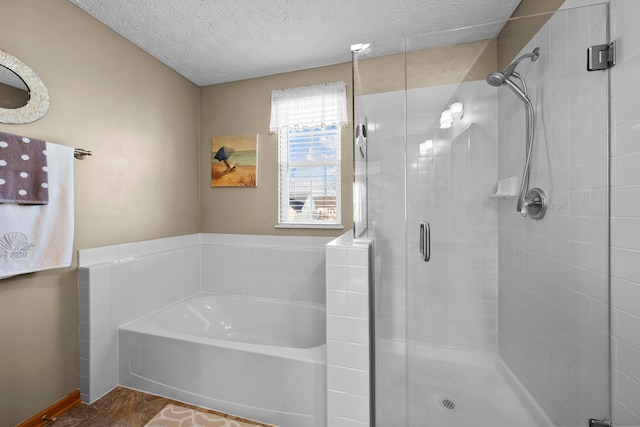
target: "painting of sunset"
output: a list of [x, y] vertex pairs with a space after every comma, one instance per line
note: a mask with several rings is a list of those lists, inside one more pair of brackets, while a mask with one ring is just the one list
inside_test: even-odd
[[246, 134], [244, 135], [238, 135], [216, 136], [212, 137], [211, 162], [211, 187], [253, 187], [257, 186], [258, 142], [258, 134]]

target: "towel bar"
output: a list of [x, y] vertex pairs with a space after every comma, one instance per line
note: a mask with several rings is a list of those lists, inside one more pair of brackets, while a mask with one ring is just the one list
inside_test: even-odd
[[74, 151], [74, 157], [77, 159], [82, 160], [86, 158], [88, 156], [92, 156], [92, 152], [91, 151], [80, 148], [75, 148]]

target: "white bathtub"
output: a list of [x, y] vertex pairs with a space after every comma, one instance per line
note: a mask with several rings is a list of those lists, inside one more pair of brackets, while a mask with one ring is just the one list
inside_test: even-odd
[[188, 299], [119, 328], [119, 383], [124, 386], [283, 427], [324, 427], [326, 423], [326, 373], [325, 312], [322, 306], [248, 297], [223, 296], [206, 293], [199, 293]]

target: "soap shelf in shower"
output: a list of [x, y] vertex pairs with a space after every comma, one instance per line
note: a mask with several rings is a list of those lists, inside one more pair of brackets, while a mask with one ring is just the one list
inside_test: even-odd
[[489, 198], [499, 198], [514, 197], [518, 195], [517, 181], [518, 180], [516, 176], [511, 177], [499, 180], [497, 184], [497, 191]]

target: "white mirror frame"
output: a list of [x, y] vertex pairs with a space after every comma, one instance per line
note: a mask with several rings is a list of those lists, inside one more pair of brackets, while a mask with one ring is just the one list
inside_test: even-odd
[[33, 122], [43, 117], [48, 110], [50, 104], [48, 90], [42, 81], [31, 68], [12, 55], [0, 50], [0, 65], [5, 67], [19, 76], [25, 83], [29, 90], [30, 97], [28, 103], [22, 107], [14, 109], [10, 109], [0, 108], [0, 123], [13, 124], [23, 124]]

